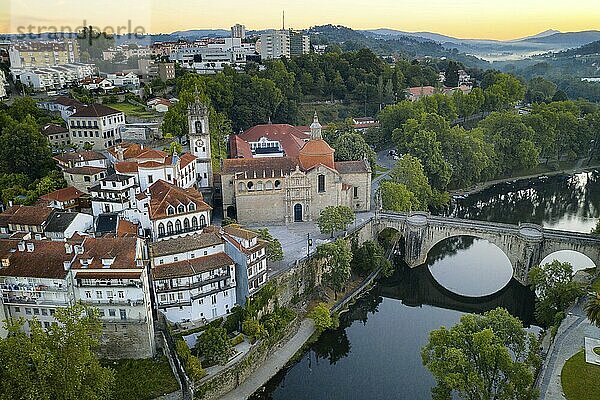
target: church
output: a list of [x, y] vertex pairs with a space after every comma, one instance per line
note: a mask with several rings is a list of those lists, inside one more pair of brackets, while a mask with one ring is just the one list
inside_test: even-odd
[[310, 127], [310, 137], [302, 143], [297, 154], [274, 157], [245, 157], [222, 160], [221, 171], [221, 186], [224, 215], [235, 218], [241, 223], [290, 223], [316, 220], [325, 207], [345, 205], [357, 212], [369, 211], [371, 206], [371, 169], [367, 160], [357, 153], [357, 160], [338, 162], [334, 161], [334, 151], [322, 137], [322, 127], [315, 112], [314, 120]]

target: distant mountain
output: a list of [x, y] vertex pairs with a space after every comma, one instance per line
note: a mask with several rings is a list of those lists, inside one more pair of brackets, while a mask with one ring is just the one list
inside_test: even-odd
[[541, 37], [537, 37], [522, 39], [521, 42], [542, 43], [542, 44], [557, 45], [572, 47], [578, 47], [595, 41], [600, 40], [600, 31], [596, 30], [591, 30], [589, 31], [556, 33]]
[[183, 38], [197, 38], [220, 37], [227, 37], [231, 35], [231, 31], [222, 29], [201, 29], [197, 30], [193, 30], [177, 31], [170, 34], [172, 36]]
[[533, 39], [541, 38], [553, 35], [561, 32], [557, 30], [551, 29], [550, 29], [543, 32], [539, 33], [538, 34], [525, 37], [512, 40], [510, 40], [511, 42], [518, 41]]
[[401, 37], [401, 36], [414, 38], [418, 40], [427, 40], [434, 41], [440, 43], [461, 43], [463, 40], [452, 37], [440, 34], [429, 32], [408, 32], [395, 30], [393, 29], [382, 28], [378, 29], [361, 31], [366, 35], [384, 38], [390, 38]]

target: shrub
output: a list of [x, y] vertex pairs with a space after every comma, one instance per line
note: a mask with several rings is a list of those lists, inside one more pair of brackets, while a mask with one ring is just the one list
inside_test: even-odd
[[226, 364], [233, 352], [232, 346], [228, 336], [227, 332], [224, 328], [210, 327], [209, 326], [199, 338], [196, 344], [196, 349], [204, 358], [208, 365], [222, 364]]
[[244, 341], [244, 337], [243, 334], [238, 334], [238, 335], [231, 339], [230, 341], [232, 346], [235, 346], [243, 342]]
[[333, 321], [331, 317], [330, 311], [325, 303], [320, 303], [315, 306], [315, 308], [310, 312], [309, 317], [314, 321], [317, 331], [321, 332], [332, 327], [333, 325]]
[[265, 329], [260, 323], [260, 322], [255, 319], [245, 319], [242, 324], [242, 329], [243, 333], [250, 337], [252, 341], [254, 341], [263, 337], [265, 333]]
[[199, 359], [192, 354], [185, 340], [181, 339], [177, 339], [175, 345], [177, 354], [189, 378], [196, 382], [206, 375], [206, 373], [203, 368]]

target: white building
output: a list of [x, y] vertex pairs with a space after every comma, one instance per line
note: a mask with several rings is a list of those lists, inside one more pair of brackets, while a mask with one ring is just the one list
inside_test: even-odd
[[202, 46], [194, 45], [179, 48], [173, 51], [170, 55], [170, 60], [179, 63], [183, 68], [194, 69], [197, 73], [206, 74], [212, 74], [223, 70], [227, 66], [231, 66], [240, 68], [247, 62], [249, 58], [256, 56], [256, 49], [254, 43], [242, 43], [240, 38], [225, 38], [216, 43], [208, 43]]
[[125, 213], [127, 219], [142, 226], [142, 228], [151, 233], [153, 240], [162, 240], [179, 237], [201, 232], [206, 226], [210, 225], [212, 208], [204, 202], [202, 194], [193, 188], [183, 189], [165, 181], [159, 180], [153, 184], [145, 191], [136, 196], [136, 207], [132, 210]]
[[4, 71], [1, 71], [0, 69], [0, 99], [7, 97], [7, 93], [6, 88], [8, 84]]
[[131, 72], [118, 72], [120, 73], [107, 74], [105, 79], [112, 83], [113, 87], [124, 87], [128, 88], [135, 89], [139, 88], [140, 84], [140, 79], [135, 73]]
[[240, 24], [236, 24], [231, 27], [231, 37], [234, 38], [238, 38], [242, 40], [246, 39], [246, 29], [245, 25]]
[[285, 57], [290, 58], [290, 38], [289, 31], [285, 30], [270, 30], [260, 35], [260, 36], [256, 44], [256, 49], [263, 60], [275, 59]]
[[188, 105], [188, 122], [189, 130], [188, 137], [190, 145], [190, 151], [192, 155], [196, 157], [197, 186], [201, 189], [210, 189], [213, 185], [213, 176], [211, 152], [211, 144], [208, 107], [200, 102], [199, 98], [196, 94], [195, 102]]
[[244, 305], [249, 298], [267, 283], [267, 269], [266, 242], [259, 239], [258, 233], [240, 227], [235, 225], [230, 225], [223, 228], [222, 235], [225, 241], [225, 252], [233, 259], [236, 264], [236, 295], [238, 304]]
[[108, 150], [109, 155], [114, 164], [114, 168], [118, 173], [134, 177], [142, 192], [146, 191], [152, 184], [162, 180], [184, 189], [190, 188], [196, 185], [197, 181], [197, 170], [196, 157], [189, 153], [185, 153], [181, 155], [175, 154], [169, 156], [166, 152], [158, 150], [145, 148], [143, 145], [128, 143], [122, 143]]
[[158, 311], [163, 313], [168, 320], [174, 323], [208, 321], [227, 315], [236, 303], [236, 278], [234, 261], [225, 252], [223, 239], [212, 231], [199, 234], [156, 242], [151, 245], [151, 251], [152, 279], [156, 296]]
[[71, 143], [82, 148], [87, 144], [91, 146], [93, 150], [105, 150], [121, 141], [120, 133], [122, 128], [125, 124], [125, 116], [122, 112], [100, 104], [94, 104], [78, 108], [76, 112], [68, 117], [68, 124]]
[[85, 233], [91, 230], [93, 226], [93, 216], [88, 214], [82, 213], [63, 211], [55, 211], [49, 219], [45, 227], [44, 232], [45, 237], [51, 240], [58, 241], [63, 241], [72, 238], [76, 233], [80, 234]]
[[70, 64], [79, 62], [79, 50], [76, 40], [66, 40], [64, 41], [56, 40], [54, 41], [21, 41], [12, 43], [8, 49], [8, 53], [11, 67], [16, 68], [48, 67], [57, 65]]
[[36, 91], [51, 91], [63, 89], [72, 86], [77, 86], [81, 80], [94, 75], [96, 69], [94, 65], [77, 63], [78, 64], [68, 64], [43, 67], [18, 68], [12, 67], [11, 72], [14, 82], [18, 81]]
[[51, 101], [38, 103], [38, 106], [43, 109], [53, 112], [59, 112], [63, 120], [67, 121], [66, 120], [79, 109], [86, 106], [86, 105], [78, 101], [78, 100], [63, 96], [58, 96]]
[[[103, 335], [100, 351], [107, 358], [146, 358], [154, 356], [154, 335], [151, 309], [149, 281], [146, 271], [144, 241], [135, 237], [99, 238], [84, 237], [72, 242], [0, 240], [0, 286], [2, 294], [1, 306], [6, 316], [11, 318], [38, 319], [47, 330], [55, 321], [54, 316], [57, 309], [70, 306], [80, 302], [98, 308], [103, 325]], [[23, 329], [30, 330], [27, 323]]]
[[136, 204], [136, 200], [135, 196], [139, 193], [139, 187], [136, 183], [134, 177], [120, 174], [112, 174], [102, 179], [94, 186], [89, 189], [92, 199], [92, 211], [94, 216], [104, 213], [120, 212], [124, 210], [135, 208]]
[[114, 86], [112, 82], [105, 78], [99, 77], [89, 77], [79, 81], [79, 85], [88, 90], [93, 91], [99, 91], [106, 92], [114, 88]]

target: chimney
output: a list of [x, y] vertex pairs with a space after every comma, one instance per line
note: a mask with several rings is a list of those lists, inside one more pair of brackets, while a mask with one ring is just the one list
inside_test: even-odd
[[123, 161], [124, 159], [124, 150], [121, 145], [118, 145], [116, 149], [117, 155], [117, 160], [119, 161]]
[[74, 246], [75, 252], [75, 254], [83, 254], [84, 250], [82, 245], [76, 245]]
[[30, 242], [29, 241], [26, 245], [27, 249], [27, 253], [28, 252], [30, 253], [33, 252], [35, 248], [34, 243]]
[[65, 250], [66, 254], [72, 254], [73, 252], [73, 246], [69, 243], [65, 243]]
[[64, 270], [67, 271], [69, 270], [71, 266], [71, 262], [69, 261], [64, 261], [63, 264]]
[[20, 252], [24, 252], [25, 250], [25, 243], [23, 242], [19, 242], [18, 245], [18, 251]]

